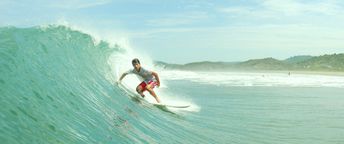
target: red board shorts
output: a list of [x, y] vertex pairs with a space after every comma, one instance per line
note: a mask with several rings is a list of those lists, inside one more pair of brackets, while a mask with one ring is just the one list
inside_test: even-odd
[[[146, 91], [146, 89], [147, 83], [144, 81], [143, 81], [139, 84], [142, 88], [142, 91]], [[157, 82], [152, 80], [148, 81], [149, 86], [151, 83], [152, 87], [152, 90], [157, 84]]]

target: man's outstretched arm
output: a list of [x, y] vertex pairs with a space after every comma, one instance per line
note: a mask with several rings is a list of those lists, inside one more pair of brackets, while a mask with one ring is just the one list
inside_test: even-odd
[[123, 73], [120, 78], [117, 82], [118, 83], [120, 83], [122, 80], [128, 73]]

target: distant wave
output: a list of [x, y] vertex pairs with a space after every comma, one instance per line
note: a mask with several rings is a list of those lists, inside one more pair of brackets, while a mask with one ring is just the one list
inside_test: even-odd
[[163, 76], [165, 79], [174, 80], [189, 80], [194, 82], [226, 86], [275, 86], [298, 87], [335, 87], [344, 88], [344, 76], [330, 76], [320, 75], [298, 74], [293, 74], [289, 75], [286, 73], [259, 73], [237, 72], [199, 72], [177, 71], [164, 71]]

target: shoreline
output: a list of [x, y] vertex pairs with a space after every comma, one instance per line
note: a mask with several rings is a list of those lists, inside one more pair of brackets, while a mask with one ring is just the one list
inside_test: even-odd
[[294, 71], [296, 70], [292, 71], [270, 71], [266, 70], [268, 71], [248, 71], [253, 73], [257, 72], [266, 73], [286, 73], [284, 74], [289, 75], [289, 72], [291, 76], [294, 74], [312, 75], [317, 75], [332, 76], [344, 76], [344, 72], [338, 72], [322, 71]]
[[322, 71], [290, 71], [291, 75], [294, 74], [300, 74], [315, 75], [319, 75], [334, 76], [344, 76], [344, 72], [332, 72], [328, 71], [330, 72]]

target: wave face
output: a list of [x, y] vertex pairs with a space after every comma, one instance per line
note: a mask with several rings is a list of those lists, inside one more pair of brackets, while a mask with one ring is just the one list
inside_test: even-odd
[[188, 132], [171, 132], [171, 129], [183, 129], [183, 125], [177, 123], [179, 118], [169, 116], [155, 107], [141, 105], [134, 102], [112, 83], [118, 78], [113, 73], [112, 68], [109, 64], [109, 58], [117, 54], [125, 54], [126, 50], [117, 46], [112, 46], [104, 40], [96, 43], [90, 35], [62, 26], [22, 28], [8, 27], [0, 28], [0, 82], [1, 108], [0, 139], [2, 143], [129, 143], [154, 143], [163, 141], [167, 143], [184, 142]]

